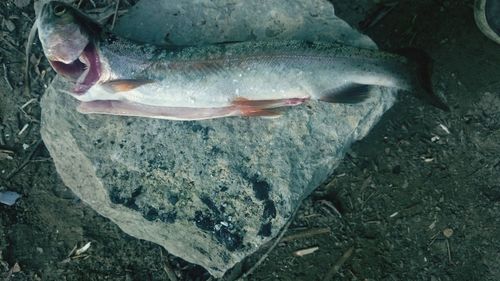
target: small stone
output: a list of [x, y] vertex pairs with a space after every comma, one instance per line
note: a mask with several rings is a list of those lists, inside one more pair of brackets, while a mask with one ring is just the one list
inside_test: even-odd
[[19, 193], [11, 191], [3, 191], [1, 192], [0, 193], [0, 203], [10, 206], [14, 205], [16, 202], [21, 196]]
[[443, 235], [447, 238], [450, 238], [453, 234], [454, 233], [453, 229], [449, 228], [445, 228], [443, 231]]
[[32, 0], [14, 0], [14, 4], [19, 8], [23, 8], [29, 5], [31, 1]]
[[11, 271], [13, 273], [17, 273], [21, 271], [21, 268], [17, 262], [16, 262], [12, 268]]
[[5, 19], [4, 18], [4, 22], [3, 22], [5, 26], [9, 32], [13, 32], [15, 29], [15, 25], [11, 20]]

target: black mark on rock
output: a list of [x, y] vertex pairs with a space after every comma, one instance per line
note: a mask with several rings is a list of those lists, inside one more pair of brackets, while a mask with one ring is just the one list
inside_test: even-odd
[[144, 215], [143, 213], [143, 217], [149, 221], [153, 221], [157, 219], [158, 219], [158, 210], [154, 208], [150, 208]]
[[264, 200], [264, 208], [262, 216], [263, 219], [265, 220], [276, 217], [276, 210], [275, 206], [274, 201], [270, 200], [266, 200], [265, 202]]
[[208, 133], [209, 135], [210, 130], [214, 130], [213, 129], [209, 127], [205, 127], [195, 123], [192, 124], [190, 123], [186, 123], [186, 124], [190, 124], [192, 125], [188, 125], [193, 132], [202, 134], [202, 139], [204, 140], [208, 140], [209, 138]]
[[194, 220], [197, 227], [205, 231], [213, 231], [214, 229], [215, 224], [213, 219], [212, 218], [211, 214], [202, 214], [204, 213], [200, 211], [196, 211], [195, 214]]
[[255, 176], [251, 178], [251, 183], [252, 183], [255, 196], [258, 200], [264, 200], [269, 199], [269, 196], [270, 186], [268, 182], [259, 178], [256, 174]]
[[176, 194], [169, 194], [167, 198], [169, 202], [173, 205], [177, 205], [176, 204], [179, 200], [179, 196]]
[[111, 202], [115, 204], [120, 204], [134, 210], [138, 210], [139, 208], [135, 203], [135, 201], [136, 197], [140, 195], [142, 191], [142, 186], [137, 187], [130, 195], [124, 194], [125, 193], [116, 186], [113, 186], [109, 192], [109, 197]]
[[212, 147], [210, 152], [215, 155], [223, 153], [222, 152], [222, 151], [219, 147], [215, 146]]
[[131, 195], [131, 199], [134, 199], [142, 193], [143, 186], [140, 186], [138, 187], [133, 191]]
[[165, 212], [160, 214], [159, 217], [160, 220], [166, 223], [174, 223], [177, 217], [177, 212], [175, 211], [171, 211], [169, 212]]
[[110, 201], [115, 204], [124, 204], [126, 201], [126, 199], [125, 199], [121, 196], [119, 188], [115, 186], [113, 186], [110, 191], [109, 194]]
[[269, 223], [262, 224], [260, 229], [258, 233], [258, 235], [265, 237], [269, 237], [271, 234], [272, 224], [271, 222], [267, 222]]
[[219, 210], [216, 206], [214, 202], [209, 197], [204, 195], [205, 196], [200, 197], [200, 200], [213, 212], [218, 216], [219, 214], [220, 216], [220, 212]]
[[202, 254], [206, 256], [211, 260], [212, 260], [212, 259], [207, 251], [206, 251], [200, 247], [196, 246], [194, 246], [194, 250], [195, 249]]
[[215, 236], [218, 241], [226, 246], [226, 247], [229, 251], [233, 251], [240, 247], [242, 244], [242, 237], [235, 232], [234, 231], [230, 231], [227, 227], [223, 226], [222, 227], [215, 231]]
[[230, 256], [226, 253], [228, 252], [221, 252], [221, 255], [220, 255], [223, 261], [223, 262], [228, 263], [229, 263], [230, 259]]

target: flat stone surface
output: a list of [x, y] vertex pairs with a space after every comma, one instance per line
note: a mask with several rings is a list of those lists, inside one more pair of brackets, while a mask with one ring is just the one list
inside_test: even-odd
[[[282, 117], [275, 119], [251, 118], [229, 118], [200, 121], [173, 121], [101, 115], [82, 115], [75, 111], [77, 101], [57, 90], [68, 86], [57, 76], [42, 98], [42, 137], [65, 184], [94, 209], [117, 224], [130, 235], [160, 244], [172, 254], [205, 267], [213, 276], [218, 277], [276, 235], [303, 199], [329, 177], [351, 143], [363, 137], [393, 103], [394, 97], [390, 92], [382, 91], [363, 104], [352, 106], [313, 102], [286, 110]], [[311, 39], [327, 41], [338, 41], [369, 48], [375, 46], [372, 42], [352, 29], [334, 15], [333, 7], [329, 2], [317, 0], [299, 1], [283, 0], [277, 1], [165, 1], [141, 1], [126, 18], [118, 23], [117, 30], [128, 30], [128, 36], [144, 40], [143, 33], [154, 35], [145, 41], [157, 42], [166, 36], [155, 37], [169, 27], [169, 43], [182, 44], [249, 39]], [[149, 16], [156, 13], [166, 15], [153, 19]], [[134, 22], [142, 28], [132, 29], [130, 24]], [[168, 15], [173, 10], [180, 11], [177, 15]]]
[[133, 7], [118, 21], [114, 31], [125, 37], [148, 43], [182, 45], [200, 45], [211, 43], [256, 40], [300, 39], [311, 41], [335, 41], [350, 45], [371, 47], [375, 46], [369, 38], [356, 32], [346, 23], [335, 15], [333, 4], [325, 0], [255, 0], [251, 1], [229, 0], [190, 0], [186, 1], [168, 0], [149, 0], [140, 2]]

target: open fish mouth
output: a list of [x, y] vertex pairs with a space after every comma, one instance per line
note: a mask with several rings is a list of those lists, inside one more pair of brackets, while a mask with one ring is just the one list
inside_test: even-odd
[[78, 58], [72, 61], [67, 61], [57, 58], [48, 58], [51, 65], [57, 73], [74, 81], [76, 85], [73, 89], [73, 93], [78, 94], [83, 94], [95, 84], [100, 79], [101, 73], [101, 68], [99, 55], [97, 49], [93, 43], [89, 43], [82, 51], [78, 57]]

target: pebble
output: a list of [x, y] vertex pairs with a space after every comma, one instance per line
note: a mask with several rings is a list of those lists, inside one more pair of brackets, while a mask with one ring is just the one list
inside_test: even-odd
[[21, 197], [21, 195], [16, 192], [8, 191], [2, 191], [4, 192], [0, 192], [0, 203], [10, 206], [12, 206], [17, 200], [17, 199]]
[[8, 31], [11, 32], [15, 30], [15, 26], [13, 22], [7, 19], [4, 19], [4, 24]]
[[14, 0], [14, 4], [19, 8], [23, 8], [27, 6], [31, 3], [31, 0]]
[[443, 230], [443, 234], [446, 238], [450, 238], [453, 234], [454, 230], [453, 232], [453, 229], [449, 228], [447, 228]]

